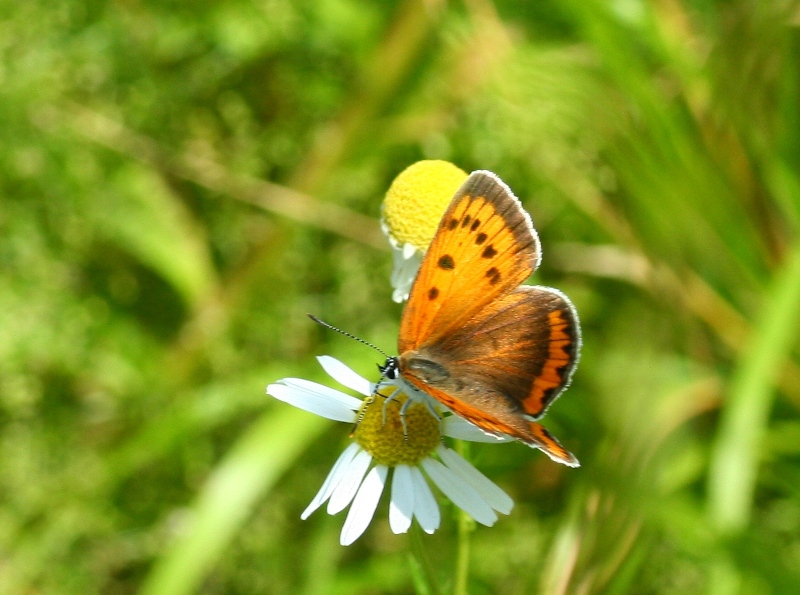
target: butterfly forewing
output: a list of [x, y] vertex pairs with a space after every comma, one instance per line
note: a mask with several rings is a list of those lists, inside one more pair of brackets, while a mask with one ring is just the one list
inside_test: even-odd
[[491, 172], [478, 171], [472, 173], [456, 194], [442, 219], [438, 230], [420, 268], [402, 317], [399, 344], [400, 354], [453, 333], [484, 307], [499, 297], [512, 291], [531, 274], [538, 264], [540, 252], [538, 237], [527, 214], [509, 188]]

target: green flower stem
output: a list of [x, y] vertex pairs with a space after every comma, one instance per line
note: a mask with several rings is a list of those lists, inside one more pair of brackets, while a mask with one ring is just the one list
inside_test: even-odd
[[[468, 589], [469, 570], [470, 552], [470, 534], [474, 527], [474, 523], [467, 513], [460, 509], [457, 509], [458, 519], [457, 532], [458, 530], [457, 541], [456, 565], [454, 573], [454, 584], [453, 591], [454, 595], [468, 595]], [[458, 439], [454, 444], [456, 452], [469, 461], [469, 443]]]
[[412, 578], [417, 595], [440, 595], [442, 591], [439, 587], [432, 565], [426, 553], [424, 546], [422, 529], [417, 523], [413, 523], [410, 531], [411, 545], [411, 550], [409, 555]]

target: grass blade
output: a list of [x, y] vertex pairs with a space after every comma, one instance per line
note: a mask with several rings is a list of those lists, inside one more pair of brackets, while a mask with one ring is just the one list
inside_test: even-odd
[[713, 448], [709, 476], [709, 510], [713, 524], [724, 533], [734, 532], [743, 528], [748, 522], [758, 469], [761, 440], [766, 428], [774, 395], [773, 386], [777, 376], [797, 337], [797, 329], [800, 322], [800, 243], [789, 255], [783, 268], [776, 273], [772, 287], [768, 291], [761, 316], [755, 328], [751, 346], [743, 351], [741, 359], [734, 373], [723, 411], [716, 443]]
[[289, 407], [263, 415], [238, 442], [212, 475], [194, 505], [191, 523], [168, 548], [163, 557], [156, 562], [141, 591], [142, 595], [180, 595], [194, 592], [252, 510], [256, 501], [264, 495], [302, 451], [330, 423], [326, 420]]

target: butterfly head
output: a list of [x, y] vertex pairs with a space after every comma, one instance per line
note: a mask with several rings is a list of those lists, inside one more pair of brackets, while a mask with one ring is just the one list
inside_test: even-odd
[[385, 364], [377, 366], [382, 377], [391, 380], [397, 379], [399, 375], [399, 360], [397, 356], [387, 357]]
[[[404, 375], [409, 374], [422, 380], [425, 384], [433, 386], [439, 384], [445, 383], [452, 378], [446, 368], [432, 360], [421, 356], [419, 352], [412, 351], [399, 356], [388, 357], [384, 365], [377, 365], [382, 377], [391, 380], [402, 380]], [[403, 382], [404, 386], [411, 390], [416, 390], [414, 385]]]

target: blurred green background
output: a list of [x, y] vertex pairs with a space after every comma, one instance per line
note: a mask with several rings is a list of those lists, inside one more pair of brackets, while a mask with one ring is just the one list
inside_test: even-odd
[[[308, 311], [393, 352], [401, 309], [390, 297], [391, 254], [379, 231], [380, 202], [394, 175], [416, 160], [441, 157], [465, 169], [493, 169], [522, 198], [541, 235], [545, 258], [533, 281], [558, 287], [572, 298], [581, 316], [586, 346], [572, 386], [551, 410], [545, 423], [584, 464], [570, 470], [519, 444], [472, 447], [473, 462], [518, 502], [511, 516], [473, 534], [470, 593], [800, 593], [800, 102], [800, 13], [795, 2], [743, 0], [496, 0], [410, 0], [379, 3], [362, 0], [29, 1], [0, 4], [0, 592], [14, 594], [148, 593], [413, 593], [408, 537], [390, 534], [385, 497], [368, 532], [349, 549], [337, 545], [343, 515], [298, 519], [348, 438], [346, 426], [315, 418], [265, 396], [265, 385], [287, 375], [328, 382], [314, 356], [331, 353], [375, 380], [378, 355], [307, 320]], [[443, 528], [423, 542], [445, 593], [452, 579], [456, 523], [444, 501]]]

